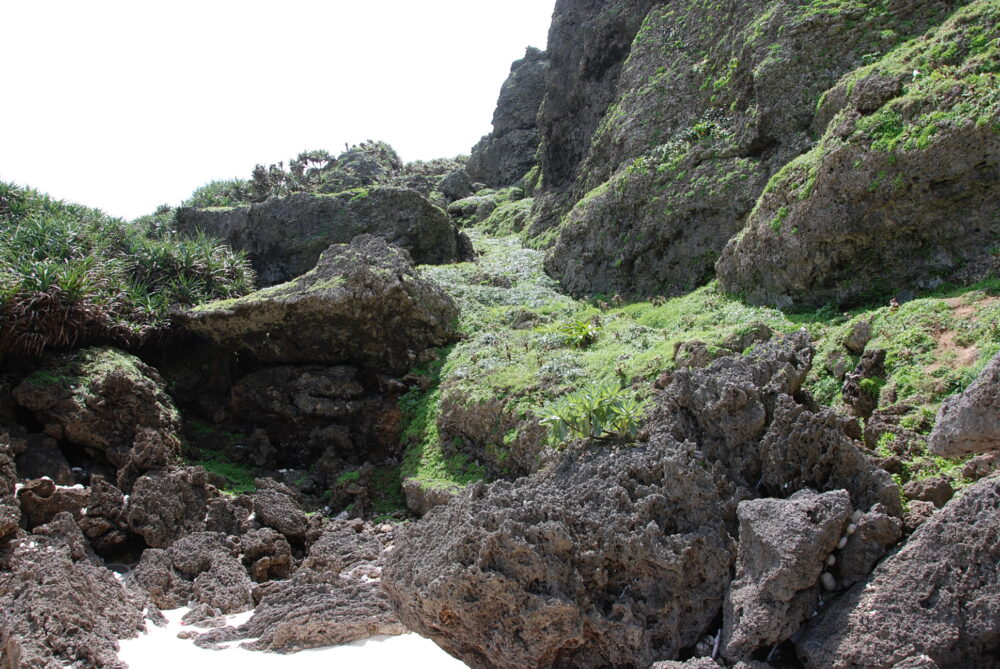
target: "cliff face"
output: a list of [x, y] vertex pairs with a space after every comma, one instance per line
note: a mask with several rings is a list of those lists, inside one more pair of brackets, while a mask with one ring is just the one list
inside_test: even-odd
[[558, 1], [548, 44], [551, 63], [545, 99], [538, 117], [542, 138], [542, 180], [528, 234], [535, 244], [549, 248], [547, 268], [571, 293], [660, 293], [689, 289], [707, 282], [726, 243], [741, 229], [771, 177], [793, 159], [815, 147], [831, 117], [829, 89], [857, 68], [875, 63], [899, 45], [945, 22], [963, 2], [699, 2], [678, 4], [637, 0], [610, 3], [581, 0]]

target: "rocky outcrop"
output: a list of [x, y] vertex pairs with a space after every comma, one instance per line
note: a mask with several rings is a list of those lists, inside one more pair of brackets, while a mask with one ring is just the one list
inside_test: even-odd
[[275, 579], [287, 578], [294, 569], [291, 547], [285, 536], [270, 528], [262, 528], [247, 532], [239, 538], [239, 546], [243, 562], [253, 580], [260, 583]]
[[816, 408], [795, 399], [811, 367], [813, 352], [807, 332], [800, 332], [793, 336], [766, 341], [747, 355], [721, 358], [703, 369], [677, 371], [661, 397], [647, 428], [653, 441], [662, 438], [695, 443], [699, 452], [724, 476], [731, 489], [725, 496], [729, 521], [735, 523], [735, 506], [740, 500], [760, 496], [784, 498], [806, 487], [822, 492], [844, 489], [849, 492], [852, 505], [865, 511], [878, 502], [894, 517], [903, 515], [897, 485], [861, 450], [862, 443], [848, 435], [849, 422], [832, 410]]
[[181, 538], [166, 549], [147, 549], [132, 574], [133, 582], [148, 593], [154, 604], [162, 609], [174, 609], [192, 602], [205, 605], [226, 614], [245, 611], [253, 607], [252, 589], [253, 585], [240, 559], [238, 545], [221, 533], [199, 532]]
[[333, 195], [298, 193], [285, 197], [271, 198], [262, 203], [227, 209], [181, 208], [177, 214], [177, 227], [183, 233], [193, 235], [200, 231], [225, 241], [235, 249], [245, 251], [258, 276], [259, 285], [268, 286], [288, 281], [305, 273], [314, 267], [323, 251], [333, 244], [346, 244], [362, 234], [374, 235], [393, 245], [407, 250], [416, 264], [439, 264], [459, 261], [468, 245], [446, 214], [415, 191], [398, 188], [372, 188], [371, 190], [357, 189]]
[[882, 562], [866, 581], [859, 583], [817, 618], [797, 644], [799, 656], [808, 668], [921, 666], [902, 663], [924, 655], [943, 667], [994, 667], [1000, 654], [1000, 504], [1000, 478], [994, 477], [978, 482], [920, 526], [901, 550]]
[[852, 509], [846, 490], [833, 491], [820, 495], [804, 489], [785, 501], [771, 498], [745, 501], [739, 504], [739, 549], [735, 578], [726, 595], [722, 636], [723, 654], [730, 659], [748, 659], [756, 648], [776, 645], [790, 637], [817, 609], [821, 587], [820, 577], [850, 520]]
[[404, 625], [434, 640], [452, 654], [475, 667], [650, 665], [656, 659], [670, 658], [700, 638], [720, 609], [736, 549], [724, 528], [719, 501], [710, 477], [689, 459], [663, 446], [615, 451], [605, 448], [571, 457], [560, 466], [511, 483], [475, 484], [446, 506], [433, 508], [420, 522], [406, 529], [388, 559], [383, 582]]
[[179, 539], [189, 534], [205, 531], [209, 498], [216, 492], [210, 485], [208, 475], [202, 467], [189, 467], [166, 472], [155, 472], [139, 478], [127, 503], [125, 512], [129, 528], [144, 539], [147, 545], [154, 548], [164, 548], [173, 544]]
[[78, 445], [117, 468], [128, 468], [127, 479], [146, 471], [167, 467], [178, 459], [180, 451], [180, 418], [174, 403], [165, 391], [158, 373], [135, 357], [110, 348], [89, 348], [70, 354], [54, 354], [47, 357], [40, 369], [23, 380], [13, 391], [18, 404], [31, 411], [44, 426], [45, 433], [59, 441]]
[[454, 336], [458, 306], [440, 287], [418, 276], [408, 254], [378, 238], [365, 235], [346, 245], [337, 244], [324, 251], [316, 267], [298, 279], [238, 299], [212, 303], [176, 315], [177, 320], [187, 329], [230, 349], [251, 354], [260, 361], [270, 363], [353, 363], [402, 375], [415, 363], [418, 352], [446, 343]]
[[110, 571], [82, 562], [74, 562], [66, 550], [36, 549], [25, 546], [17, 549], [11, 572], [0, 572], [0, 665], [7, 669], [49, 669], [56, 666], [83, 666], [101, 669], [126, 669], [117, 657], [118, 639], [133, 637], [144, 629], [142, 611], [129, 597]]
[[1000, 355], [993, 358], [976, 380], [965, 392], [948, 398], [942, 403], [934, 429], [931, 434], [928, 443], [930, 450], [943, 457], [956, 457], [972, 453], [981, 453], [989, 451], [1000, 451]]
[[302, 566], [287, 580], [268, 583], [258, 589], [259, 602], [251, 619], [237, 628], [229, 627], [202, 634], [197, 641], [198, 645], [212, 647], [220, 643], [250, 638], [255, 640], [244, 644], [247, 648], [287, 653], [310, 648], [341, 644], [382, 634], [395, 635], [405, 632], [380, 585], [383, 554], [391, 536], [359, 521], [347, 522], [336, 521], [327, 525], [312, 544]]
[[26, 435], [25, 444], [25, 450], [16, 459], [17, 470], [19, 479], [26, 480], [48, 477], [58, 484], [69, 486], [73, 485], [77, 482], [64, 455], [60, 449], [57, 442], [47, 435], [34, 433]]
[[296, 500], [292, 491], [286, 487], [271, 480], [265, 479], [258, 479], [257, 484], [260, 489], [253, 496], [254, 512], [258, 521], [265, 526], [273, 529], [295, 544], [301, 544], [305, 541], [305, 537], [308, 526], [308, 519]]
[[[841, 77], [860, 65], [862, 55], [889, 48], [902, 36], [917, 33], [942, 18], [942, 6], [959, 3], [900, 4], [888, 12], [870, 5], [849, 12], [817, 10], [814, 6], [793, 3], [731, 2], [696, 5], [635, 0], [611, 2], [564, 0], [558, 3], [548, 45], [552, 64], [539, 121], [543, 133], [542, 192], [537, 194], [529, 235], [545, 242], [556, 237], [545, 266], [573, 294], [657, 293], [684, 291], [708, 281], [728, 239], [738, 232], [767, 185], [769, 177], [815, 144], [810, 135], [819, 97]], [[801, 265], [810, 263], [785, 255], [780, 262]]]
[[74, 518], [79, 518], [89, 502], [90, 491], [82, 486], [66, 487], [59, 487], [50, 479], [44, 478], [25, 483], [17, 492], [17, 499], [21, 508], [23, 522], [28, 529], [50, 522], [56, 515], [65, 512], [71, 513]]
[[509, 186], [525, 175], [536, 163], [536, 154], [541, 137], [538, 128], [537, 117], [545, 92], [546, 77], [549, 69], [549, 63], [546, 53], [529, 46], [524, 57], [512, 64], [510, 74], [501, 89], [493, 119], [493, 132], [482, 138], [472, 150], [466, 169], [473, 180], [482, 182], [493, 187]]
[[15, 534], [19, 528], [20, 516], [20, 507], [14, 496], [17, 478], [14, 462], [13, 452], [8, 444], [6, 435], [0, 431], [0, 545], [6, 542], [8, 538]]
[[1000, 258], [993, 253], [1000, 231], [994, 204], [1000, 194], [1000, 139], [993, 128], [1000, 120], [1000, 107], [987, 93], [994, 85], [984, 73], [998, 57], [995, 8], [985, 0], [969, 3], [923, 39], [905, 42], [874, 64], [847, 74], [820, 99], [812, 129], [826, 133], [814, 149], [788, 164], [769, 183], [740, 235], [731, 241], [716, 266], [721, 286], [758, 304], [793, 305], [851, 304], [908, 290], [932, 288], [944, 281], [966, 283], [998, 273]]
[[89, 500], [79, 523], [81, 529], [98, 553], [104, 555], [108, 555], [127, 541], [129, 529], [125, 511], [125, 500], [120, 490], [100, 477], [94, 477], [90, 490]]

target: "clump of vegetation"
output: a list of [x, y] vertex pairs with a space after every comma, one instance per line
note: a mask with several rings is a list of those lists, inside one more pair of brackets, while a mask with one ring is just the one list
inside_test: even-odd
[[125, 347], [134, 347], [165, 331], [171, 306], [189, 306], [208, 300], [242, 295], [253, 290], [254, 275], [244, 255], [207, 236], [182, 237], [163, 226], [164, 211], [132, 225], [91, 208], [55, 200], [37, 191], [0, 182], [0, 353], [38, 354], [48, 347], [80, 346], [92, 343], [111, 343]]
[[540, 423], [549, 427], [551, 440], [559, 445], [569, 438], [633, 440], [638, 433], [644, 407], [631, 394], [612, 382], [597, 385], [584, 387], [578, 391], [561, 397], [543, 411]]
[[202, 467], [208, 471], [226, 479], [229, 484], [222, 489], [224, 493], [235, 495], [251, 493], [256, 491], [255, 478], [250, 469], [245, 466], [233, 462], [219, 451], [201, 448], [194, 451], [188, 460], [188, 464]]

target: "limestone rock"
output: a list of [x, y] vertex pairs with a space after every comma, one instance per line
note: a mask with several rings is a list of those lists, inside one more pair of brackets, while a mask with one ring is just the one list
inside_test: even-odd
[[830, 571], [837, 575], [838, 588], [845, 589], [868, 576], [874, 566], [902, 536], [903, 523], [901, 519], [887, 514], [881, 505], [876, 504], [871, 510], [852, 523], [856, 526], [854, 533], [849, 535], [846, 545], [836, 554], [836, 563]]
[[275, 530], [294, 544], [300, 544], [304, 542], [308, 523], [308, 519], [296, 500], [291, 490], [272, 481], [257, 479], [259, 491], [253, 495], [254, 511], [256, 517], [260, 523]]
[[990, 451], [1000, 451], [1000, 355], [996, 355], [975, 381], [963, 393], [947, 398], [941, 405], [935, 427], [931, 434], [928, 445], [933, 452], [944, 457], [956, 457], [972, 453], [980, 453]]
[[458, 169], [450, 172], [442, 178], [438, 185], [438, 189], [449, 201], [453, 201], [468, 197], [475, 193], [472, 182], [468, 173], [463, 169]]
[[143, 614], [110, 571], [82, 562], [74, 562], [65, 550], [19, 548], [11, 572], [0, 574], [0, 656], [5, 666], [27, 669], [49, 669], [62, 666], [84, 666], [99, 669], [126, 669], [117, 657], [118, 639], [133, 637], [143, 630]]
[[189, 601], [207, 605], [228, 614], [247, 610], [253, 607], [252, 584], [239, 558], [238, 546], [226, 536], [218, 533], [196, 532], [181, 538], [167, 549], [147, 549], [133, 572], [135, 583], [147, 592], [154, 603], [160, 608], [169, 609], [187, 605]]
[[4, 433], [0, 433], [0, 544], [4, 543], [9, 537], [16, 533], [19, 528], [20, 516], [20, 506], [14, 495], [17, 478], [14, 462], [14, 456]]
[[546, 76], [549, 70], [549, 61], [547, 55], [538, 49], [529, 47], [524, 57], [511, 65], [510, 74], [502, 86], [493, 119], [493, 132], [482, 138], [472, 150], [467, 167], [470, 177], [494, 187], [509, 186], [522, 177], [536, 164], [536, 153], [541, 137], [538, 130], [537, 117], [545, 92]]
[[927, 501], [932, 503], [939, 508], [943, 507], [952, 497], [955, 493], [954, 489], [949, 481], [942, 477], [932, 477], [932, 478], [910, 481], [904, 485], [903, 491], [907, 499]]
[[26, 450], [15, 459], [19, 479], [26, 480], [48, 477], [58, 485], [73, 486], [76, 482], [67, 461], [56, 441], [47, 435], [41, 434], [28, 434], [26, 441]]
[[407, 253], [389, 246], [383, 239], [364, 235], [348, 245], [333, 245], [323, 253], [315, 268], [294, 281], [230, 301], [216, 302], [175, 315], [178, 321], [188, 329], [233, 350], [249, 353], [264, 363], [355, 363], [402, 374], [411, 367], [420, 351], [447, 343], [455, 334], [456, 304], [441, 288], [417, 275]]
[[941, 666], [994, 667], [1000, 654], [1000, 541], [1000, 478], [992, 477], [967, 488], [963, 494], [924, 523], [901, 550], [882, 562], [866, 581], [860, 582], [816, 619], [797, 645], [799, 656], [807, 668], [888, 667], [922, 653]]
[[446, 506], [435, 507], [421, 521], [404, 529], [388, 559], [382, 580], [403, 623], [469, 664], [484, 667], [647, 665], [658, 659], [673, 656], [702, 636], [720, 609], [735, 549], [723, 526], [718, 497], [708, 474], [666, 446], [609, 451], [605, 448], [568, 457], [561, 465], [509, 483], [475, 484]]
[[82, 510], [89, 504], [90, 492], [81, 486], [67, 488], [58, 486], [50, 479], [44, 478], [28, 482], [21, 487], [17, 494], [24, 522], [28, 529], [50, 522], [58, 513], [68, 512], [78, 519], [82, 514]]
[[[90, 348], [69, 354], [47, 355], [41, 369], [29, 376], [14, 389], [14, 397], [20, 405], [32, 411], [51, 437], [83, 446], [100, 455], [118, 469], [129, 462], [133, 448], [156, 435], [162, 450], [157, 462], [174, 461], [180, 453], [180, 420], [176, 407], [165, 391], [158, 373], [135, 357], [110, 348]], [[133, 466], [141, 470], [140, 462]]]
[[748, 659], [756, 649], [773, 646], [789, 638], [817, 608], [819, 596], [819, 580], [827, 558], [836, 548], [851, 516], [851, 503], [848, 494], [842, 490], [818, 494], [809, 490], [802, 490], [786, 500], [767, 498], [740, 502], [738, 510], [740, 529], [736, 576], [726, 595], [722, 640], [724, 656], [731, 659]]
[[95, 476], [90, 489], [90, 497], [87, 506], [78, 522], [81, 529], [99, 554], [107, 555], [127, 541], [129, 529], [125, 511], [125, 502], [122, 492], [99, 476]]
[[289, 281], [312, 269], [324, 251], [332, 244], [347, 244], [360, 235], [374, 235], [397, 247], [407, 250], [416, 264], [440, 264], [460, 261], [464, 242], [460, 243], [461, 235], [445, 213], [416, 192], [407, 189], [378, 187], [328, 195], [298, 193], [285, 197], [277, 197], [258, 204], [227, 209], [207, 209], [181, 208], [177, 215], [178, 230], [192, 235], [199, 231], [224, 240], [235, 249], [246, 251], [263, 287]]
[[137, 481], [126, 507], [126, 516], [130, 530], [142, 537], [151, 548], [166, 548], [189, 533], [205, 531], [208, 500], [213, 493], [209, 488], [208, 474], [198, 466], [165, 472], [156, 472], [142, 476]]
[[259, 583], [274, 579], [288, 578], [294, 567], [290, 545], [284, 536], [269, 527], [248, 531], [240, 537], [240, 550], [243, 562], [253, 580]]
[[[885, 375], [884, 367], [886, 351], [882, 349], [865, 352], [855, 369], [847, 374], [842, 390], [843, 400], [851, 409], [855, 415], [866, 420], [871, 417], [879, 403], [878, 391], [881, 387], [879, 380], [884, 379]], [[866, 384], [866, 379], [871, 384]]]

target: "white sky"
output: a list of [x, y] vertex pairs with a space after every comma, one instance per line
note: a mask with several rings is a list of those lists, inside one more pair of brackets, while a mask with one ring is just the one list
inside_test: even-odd
[[528, 45], [544, 48], [554, 0], [170, 0], [0, 0], [0, 62], [4, 63], [0, 103], [0, 180], [29, 185], [60, 199], [79, 202], [127, 219], [150, 212], [160, 203], [178, 204], [197, 187], [215, 179], [248, 178], [254, 164], [287, 161], [303, 150], [326, 149], [338, 154], [346, 144], [372, 139], [390, 142], [405, 161], [465, 154], [489, 129], [497, 96], [513, 60], [522, 57]]

